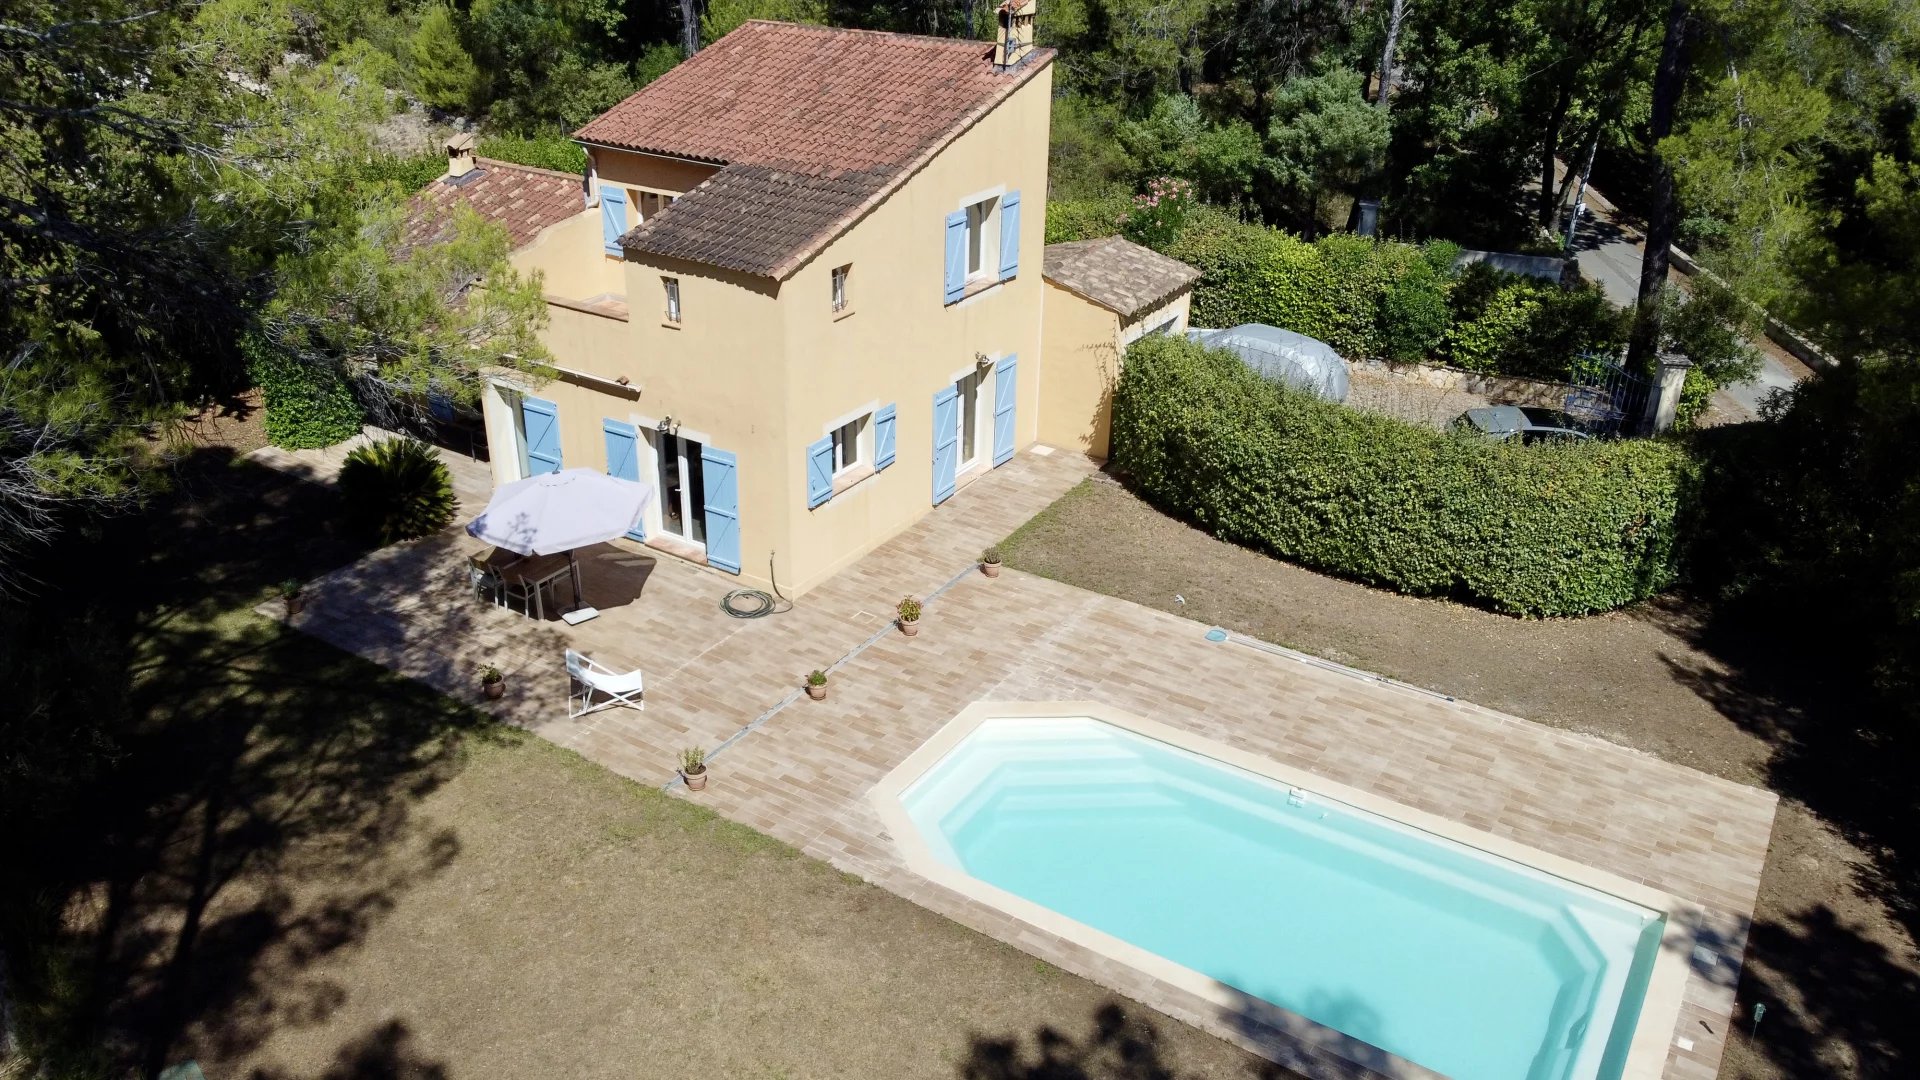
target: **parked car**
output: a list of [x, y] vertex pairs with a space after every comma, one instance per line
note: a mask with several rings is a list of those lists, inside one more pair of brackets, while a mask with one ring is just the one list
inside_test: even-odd
[[1496, 441], [1518, 440], [1525, 445], [1583, 441], [1591, 438], [1571, 416], [1557, 410], [1539, 407], [1489, 406], [1468, 411], [1453, 422], [1452, 428]]

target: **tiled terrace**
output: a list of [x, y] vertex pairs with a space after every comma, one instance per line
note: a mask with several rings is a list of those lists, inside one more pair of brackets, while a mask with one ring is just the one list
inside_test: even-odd
[[[640, 782], [670, 783], [679, 749], [696, 744], [712, 750], [712, 784], [693, 799], [957, 920], [1212, 1032], [1317, 1075], [1346, 1073], [1249, 1020], [977, 904], [906, 871], [866, 798], [874, 784], [964, 706], [976, 700], [1098, 700], [1630, 879], [1705, 908], [1695, 932], [1714, 959], [1694, 962], [1664, 1077], [1699, 1080], [1715, 1075], [1733, 1008], [1733, 988], [1771, 831], [1775, 797], [1614, 746], [1392, 684], [1251, 641], [1206, 642], [1201, 624], [1010, 570], [994, 581], [972, 570], [974, 557], [1090, 472], [1075, 455], [1026, 453], [975, 483], [919, 523], [774, 617], [735, 621], [718, 608], [733, 579], [623, 542], [583, 552], [587, 596], [604, 614], [578, 628], [532, 623], [467, 596], [462, 561], [472, 542], [456, 533], [381, 551], [320, 581], [300, 628], [457, 694], [475, 697], [475, 669], [491, 661], [511, 673], [503, 715]], [[648, 675], [647, 711], [612, 710], [569, 722], [559, 652], [570, 644], [615, 667], [639, 665]], [[918, 638], [903, 638], [888, 625], [893, 603], [907, 592], [932, 597]], [[806, 671], [833, 666], [830, 700], [812, 703], [798, 689]], [[464, 462], [462, 497], [481, 497], [486, 483]]]

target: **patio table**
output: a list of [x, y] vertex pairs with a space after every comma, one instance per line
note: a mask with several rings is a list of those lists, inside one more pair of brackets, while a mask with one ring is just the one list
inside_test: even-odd
[[528, 587], [534, 600], [534, 611], [529, 616], [544, 622], [544, 595], [547, 589], [560, 579], [569, 577], [571, 565], [565, 554], [524, 557], [501, 549], [496, 549], [487, 559], [504, 580]]

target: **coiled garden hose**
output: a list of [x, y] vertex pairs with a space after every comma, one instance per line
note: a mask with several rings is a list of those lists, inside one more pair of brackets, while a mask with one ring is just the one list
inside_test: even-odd
[[771, 595], [766, 591], [751, 589], [738, 589], [731, 591], [724, 596], [720, 605], [728, 616], [739, 619], [758, 618], [791, 610], [792, 603], [780, 593], [774, 571], [774, 555], [770, 552], [769, 563], [769, 579], [773, 591]]

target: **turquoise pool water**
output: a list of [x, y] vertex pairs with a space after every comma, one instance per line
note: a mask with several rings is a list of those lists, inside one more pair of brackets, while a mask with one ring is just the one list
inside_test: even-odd
[[1551, 875], [1090, 718], [986, 720], [900, 796], [904, 806], [938, 859], [967, 874], [1228, 985], [1458, 1080], [1612, 1080], [1620, 1074], [1663, 928], [1660, 914]]

